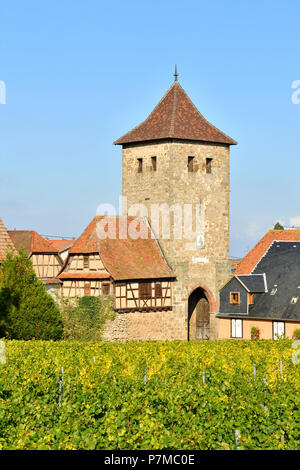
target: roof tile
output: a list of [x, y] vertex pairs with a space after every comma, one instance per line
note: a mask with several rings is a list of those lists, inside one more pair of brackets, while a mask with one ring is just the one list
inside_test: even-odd
[[125, 135], [114, 142], [114, 144], [123, 144], [153, 140], [170, 139], [175, 139], [192, 140], [235, 145], [237, 142], [232, 139], [207, 121], [197, 109], [180, 85], [176, 80], [146, 120]]

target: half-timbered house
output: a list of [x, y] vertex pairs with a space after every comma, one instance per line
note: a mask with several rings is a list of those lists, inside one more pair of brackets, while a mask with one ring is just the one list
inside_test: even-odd
[[64, 262], [65, 262], [68, 256], [69, 250], [71, 249], [75, 242], [75, 238], [69, 239], [52, 239], [46, 238], [46, 239], [51, 245], [57, 249], [60, 256], [63, 261]]
[[[145, 218], [138, 219], [127, 216], [96, 216], [71, 248], [65, 265], [58, 277], [62, 282], [62, 296], [67, 297], [90, 295], [96, 296], [105, 295], [112, 295], [114, 299], [114, 308], [116, 313], [157, 312], [172, 311], [172, 283], [175, 277], [173, 272], [167, 263], [158, 243], [153, 234]], [[97, 224], [107, 221], [115, 223], [115, 230], [111, 237], [101, 238], [97, 232]], [[138, 230], [137, 237], [132, 238], [129, 232], [131, 223], [137, 224], [134, 228]]]
[[57, 276], [63, 265], [63, 261], [59, 255], [58, 250], [54, 247], [46, 240], [36, 232], [32, 230], [12, 230], [7, 232], [17, 250], [23, 249], [31, 260], [37, 276], [43, 283], [48, 291], [53, 294], [57, 287], [59, 287], [61, 283]]

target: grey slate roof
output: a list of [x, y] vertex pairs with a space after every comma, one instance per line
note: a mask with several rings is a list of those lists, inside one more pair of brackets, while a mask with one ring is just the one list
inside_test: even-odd
[[[239, 275], [234, 276], [239, 279], [249, 292], [254, 293], [254, 305], [249, 305], [248, 312], [245, 316], [249, 318], [254, 318], [287, 321], [300, 321], [300, 241], [274, 241], [254, 269], [251, 274], [243, 276]], [[228, 293], [232, 288], [231, 284], [232, 280], [220, 290], [220, 312], [217, 316], [233, 317], [238, 315], [235, 310], [238, 307], [230, 305], [227, 299], [229, 294]], [[262, 287], [262, 281], [264, 272], [266, 276], [267, 292], [261, 291]], [[254, 274], [259, 274], [262, 276], [254, 276]], [[242, 284], [241, 287], [241, 296], [243, 289]]]
[[251, 274], [249, 275], [237, 275], [236, 277], [243, 283], [250, 293], [261, 293], [265, 292], [266, 288], [265, 287], [265, 278], [264, 274]]

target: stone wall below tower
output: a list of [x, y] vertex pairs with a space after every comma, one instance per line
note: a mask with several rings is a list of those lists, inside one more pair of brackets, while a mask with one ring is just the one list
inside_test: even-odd
[[112, 321], [107, 321], [103, 337], [103, 341], [119, 341], [142, 340], [182, 340], [186, 339], [185, 332], [184, 319], [172, 311], [150, 312], [140, 312], [123, 313], [116, 313], [116, 318]]

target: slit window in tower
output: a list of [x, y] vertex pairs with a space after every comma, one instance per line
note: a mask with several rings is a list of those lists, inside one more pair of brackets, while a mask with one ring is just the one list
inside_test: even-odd
[[189, 156], [188, 159], [188, 172], [194, 172], [194, 158], [193, 156]]
[[152, 166], [152, 170], [155, 171], [157, 170], [157, 160], [156, 156], [152, 156], [151, 158]]
[[142, 173], [143, 169], [143, 159], [141, 158], [136, 159], [138, 160], [138, 173]]
[[212, 172], [212, 158], [206, 158], [206, 172], [207, 174], [211, 174]]

